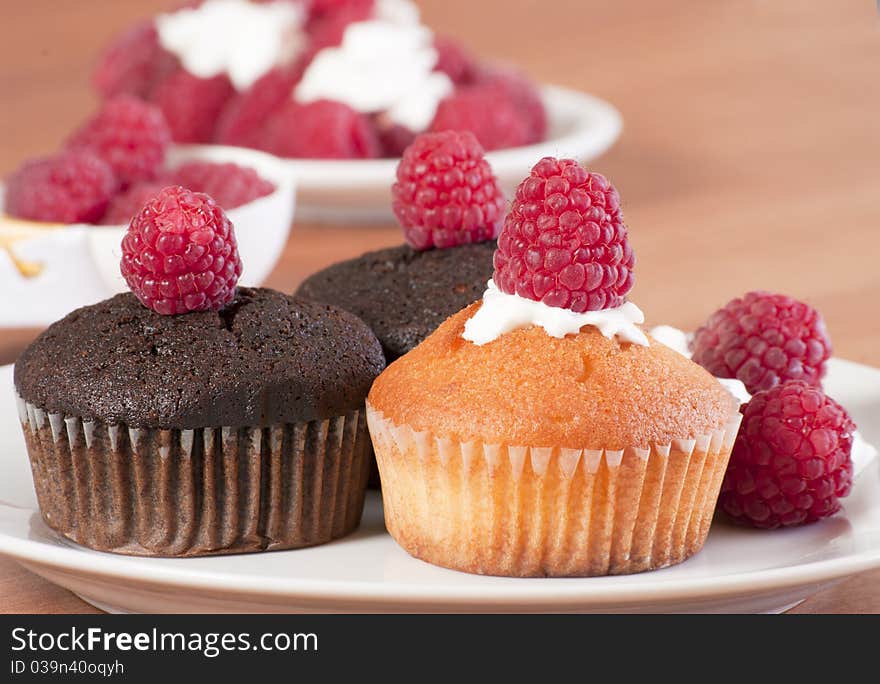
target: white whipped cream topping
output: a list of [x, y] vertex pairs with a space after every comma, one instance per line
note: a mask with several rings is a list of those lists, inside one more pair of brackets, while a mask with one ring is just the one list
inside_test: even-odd
[[405, 24], [416, 25], [420, 24], [420, 11], [416, 4], [410, 0], [376, 0], [373, 12], [375, 18], [381, 20], [403, 25]]
[[685, 332], [672, 326], [664, 325], [659, 325], [650, 329], [649, 334], [653, 339], [671, 348], [687, 358], [691, 358], [691, 353], [689, 347], [689, 337]]
[[[294, 92], [294, 99], [303, 103], [324, 99], [340, 101], [363, 113], [372, 113], [385, 111], [415, 96], [417, 92], [434, 92], [434, 88], [427, 83], [438, 60], [431, 31], [422, 25], [383, 19], [352, 23], [346, 28], [341, 45], [320, 50], [309, 65]], [[418, 107], [400, 104], [407, 109], [403, 115], [408, 119], [410, 110], [417, 109], [415, 118], [422, 122], [426, 117], [425, 110], [432, 108], [428, 104]], [[433, 119], [433, 108], [429, 116]]]
[[273, 67], [291, 60], [304, 45], [304, 37], [300, 30], [305, 19], [302, 5], [283, 0], [266, 3], [253, 3], [246, 0], [207, 0], [198, 7], [181, 9], [171, 13], [161, 14], [155, 19], [160, 45], [178, 57], [186, 70], [198, 77], [209, 78], [226, 73], [237, 90], [245, 90]]
[[392, 124], [397, 124], [405, 127], [411, 131], [418, 132], [424, 131], [429, 127], [433, 120], [440, 102], [454, 91], [454, 85], [449, 77], [445, 73], [439, 72], [431, 72], [421, 83], [395, 103], [385, 113], [385, 120]]
[[478, 345], [485, 344], [512, 330], [534, 325], [542, 327], [550, 336], [561, 338], [568, 334], [577, 334], [583, 326], [590, 325], [596, 327], [607, 338], [617, 337], [621, 340], [649, 347], [649, 340], [636, 324], [644, 323], [644, 314], [635, 304], [628, 302], [616, 308], [578, 313], [563, 308], [551, 306], [513, 294], [504, 293], [490, 280], [484, 293], [480, 310], [465, 323], [463, 338]]

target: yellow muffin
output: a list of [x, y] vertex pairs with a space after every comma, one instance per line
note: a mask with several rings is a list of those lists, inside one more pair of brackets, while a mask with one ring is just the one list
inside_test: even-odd
[[536, 325], [513, 330], [480, 347], [462, 338], [464, 324], [482, 304], [476, 303], [451, 317], [413, 351], [391, 364], [375, 381], [367, 401], [368, 421], [382, 479], [386, 524], [393, 537], [409, 553], [428, 562], [473, 573], [514, 576], [585, 576], [639, 572], [679, 563], [703, 547], [740, 417], [735, 400], [708, 372], [653, 339], [648, 347], [607, 338], [590, 325], [578, 333], [555, 339]]

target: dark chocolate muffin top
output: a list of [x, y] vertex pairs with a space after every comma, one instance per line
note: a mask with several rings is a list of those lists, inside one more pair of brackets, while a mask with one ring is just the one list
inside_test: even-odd
[[357, 315], [371, 327], [379, 339], [389, 363], [414, 348], [449, 316], [480, 299], [493, 272], [493, 256], [497, 242], [490, 241], [449, 248], [417, 251], [405, 245], [367, 253], [357, 258], [334, 264], [312, 275], [302, 283], [296, 293], [300, 297], [336, 305]]
[[49, 411], [133, 427], [183, 429], [206, 427], [254, 427], [331, 418], [362, 406], [373, 380], [384, 368], [383, 354], [374, 333], [357, 317], [332, 306], [307, 301], [266, 289], [239, 288], [235, 301], [223, 311], [162, 316], [140, 304], [130, 292], [75, 311], [51, 326], [24, 351], [15, 365], [15, 387], [25, 400]]

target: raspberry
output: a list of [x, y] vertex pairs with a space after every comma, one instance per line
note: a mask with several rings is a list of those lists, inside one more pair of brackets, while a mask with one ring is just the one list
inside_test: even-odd
[[231, 302], [235, 294], [235, 287], [242, 270], [233, 226], [223, 211], [210, 196], [177, 186], [171, 186], [163, 189], [146, 203], [133, 218], [122, 242], [121, 272], [132, 291], [144, 305], [163, 315], [183, 314], [191, 311], [218, 310]]
[[111, 166], [121, 186], [125, 187], [132, 183], [153, 179], [163, 163], [171, 135], [161, 111], [156, 107], [130, 95], [121, 95], [105, 102], [100, 111], [71, 136], [67, 144], [70, 148], [86, 147], [91, 149]]
[[290, 98], [293, 89], [301, 75], [303, 69], [296, 67], [282, 68], [278, 67], [269, 71], [259, 79], [246, 91], [232, 98], [221, 113], [217, 126], [216, 141], [225, 144], [260, 148], [264, 125], [272, 113], [281, 107], [284, 102]]
[[526, 122], [527, 132], [524, 143], [531, 144], [544, 140], [547, 132], [547, 114], [540, 94], [535, 86], [527, 77], [513, 69], [497, 68], [490, 71], [483, 72], [476, 77], [476, 82], [481, 86], [495, 91], [499, 99], [506, 99], [510, 101]]
[[350, 23], [365, 21], [372, 17], [374, 9], [374, 0], [332, 0], [328, 2], [317, 2], [312, 5], [312, 12], [307, 27], [308, 44], [303, 59], [303, 64], [308, 64], [321, 49], [340, 45], [347, 27]]
[[227, 76], [221, 75], [206, 79], [195, 76], [184, 70], [180, 69], [163, 81], [156, 89], [154, 100], [165, 116], [174, 140], [183, 143], [205, 143], [212, 139], [218, 118], [223, 108], [235, 92]]
[[275, 189], [275, 185], [259, 176], [255, 170], [232, 163], [214, 163], [198, 161], [193, 161], [184, 164], [171, 171], [169, 175], [172, 183], [183, 186], [191, 190], [209, 195], [225, 210], [232, 209], [272, 193]]
[[39, 159], [26, 162], [8, 179], [5, 198], [5, 211], [13, 216], [38, 221], [66, 223], [96, 223], [104, 213], [117, 186], [117, 182], [112, 170], [106, 162], [89, 150], [69, 150], [53, 157]]
[[505, 202], [502, 191], [478, 141], [471, 132], [444, 131], [419, 135], [405, 151], [397, 169], [397, 181], [392, 187], [392, 207], [404, 230], [405, 239], [413, 248], [422, 250], [434, 247], [449, 247], [494, 239], [501, 227]]
[[98, 93], [107, 98], [122, 94], [128, 94], [147, 99], [157, 82], [165, 76], [171, 68], [177, 68], [177, 59], [160, 46], [157, 32], [153, 21], [144, 21], [133, 26], [115, 38], [100, 57], [92, 76], [92, 82]]
[[151, 181], [131, 185], [128, 189], [115, 195], [110, 201], [108, 208], [101, 221], [102, 225], [116, 225], [127, 224], [143, 207], [147, 202], [169, 183], [158, 181]]
[[371, 17], [374, 12], [375, 0], [312, 0], [310, 5], [309, 24], [309, 30], [313, 29], [316, 23], [334, 16], [342, 15], [350, 17], [349, 21], [362, 21]]
[[852, 482], [851, 450], [855, 425], [843, 408], [819, 389], [800, 381], [792, 381], [757, 393], [743, 409], [743, 423], [733, 449], [719, 499], [720, 508], [734, 521], [762, 528], [772, 528], [810, 523], [831, 515], [840, 509], [839, 498], [849, 495]]
[[434, 132], [449, 130], [467, 130], [472, 132], [486, 150], [491, 150], [524, 145], [530, 138], [529, 122], [508, 97], [499, 98], [497, 88], [493, 86], [470, 86], [458, 89], [440, 102], [430, 128]]
[[619, 307], [634, 284], [634, 255], [629, 243], [616, 189], [600, 174], [588, 172], [574, 160], [546, 157], [536, 164], [529, 175], [519, 186], [499, 237], [498, 248], [494, 257], [494, 283], [504, 292], [578, 312]]
[[434, 40], [434, 47], [438, 56], [438, 61], [434, 68], [435, 71], [440, 71], [446, 74], [455, 85], [464, 85], [472, 82], [477, 71], [476, 62], [472, 55], [457, 41], [449, 36], [435, 35]]
[[764, 292], [750, 292], [743, 297], [735, 299], [713, 314], [703, 326], [697, 330], [693, 344], [693, 360], [718, 377], [737, 378], [743, 382], [750, 393], [768, 389], [788, 380], [802, 380], [812, 385], [820, 386], [825, 370], [825, 362], [831, 355], [831, 344], [821, 315], [813, 308], [790, 297]]
[[406, 148], [414, 142], [416, 135], [412, 130], [400, 124], [392, 123], [390, 126], [378, 126], [378, 134], [383, 157], [401, 157]]
[[380, 149], [376, 133], [369, 118], [339, 101], [319, 100], [308, 104], [301, 104], [291, 100], [273, 115], [267, 126], [265, 144], [265, 150], [283, 157], [349, 159], [378, 157]]

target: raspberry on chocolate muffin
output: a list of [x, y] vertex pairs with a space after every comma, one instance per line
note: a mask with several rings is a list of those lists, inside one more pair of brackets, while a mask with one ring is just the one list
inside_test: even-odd
[[14, 368], [15, 387], [40, 509], [46, 523], [65, 537], [94, 549], [134, 555], [185, 556], [297, 548], [326, 542], [355, 530], [361, 515], [371, 454], [363, 404], [372, 382], [385, 365], [379, 341], [365, 323], [344, 310], [265, 289], [235, 288], [241, 269], [232, 225], [210, 196], [171, 186], [149, 200], [131, 224], [123, 245], [125, 274], [134, 291], [75, 311], [51, 326], [21, 354]]
[[477, 140], [470, 132], [445, 131], [420, 135], [405, 151], [397, 170], [397, 181], [392, 188], [393, 208], [402, 226], [407, 245], [370, 252], [356, 258], [334, 264], [308, 277], [299, 287], [297, 295], [336, 305], [357, 315], [373, 329], [382, 344], [388, 363], [410, 351], [450, 315], [479, 298], [492, 274], [495, 239], [502, 224], [505, 202], [502, 192]]
[[492, 257], [496, 242], [490, 241], [447, 249], [418, 251], [406, 245], [369, 252], [357, 258], [334, 264], [312, 275], [301, 284], [296, 294], [303, 298], [331, 303], [355, 314], [370, 326], [379, 339], [388, 363], [414, 348], [452, 313], [479, 299], [492, 272]]

